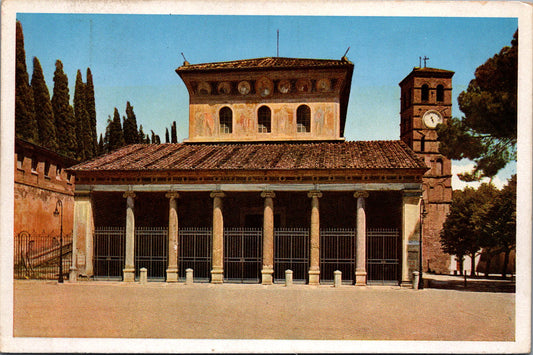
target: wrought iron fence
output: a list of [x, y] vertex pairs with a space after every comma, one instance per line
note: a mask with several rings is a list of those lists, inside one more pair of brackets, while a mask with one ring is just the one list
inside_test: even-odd
[[367, 242], [366, 246], [367, 266], [367, 282], [371, 284], [397, 284], [400, 279], [400, 254], [401, 240], [399, 230], [394, 228], [392, 229], [377, 228], [367, 230]]
[[122, 280], [123, 276], [123, 272], [125, 261], [125, 227], [96, 227], [94, 233], [94, 278], [97, 279]]
[[59, 258], [61, 252], [62, 254], [62, 262], [63, 276], [68, 278], [68, 273], [71, 266], [72, 258], [72, 234], [63, 235], [63, 241], [62, 248], [60, 248], [60, 239], [59, 235], [41, 235], [33, 234], [23, 231], [14, 236], [14, 279], [57, 279], [59, 275]]
[[262, 228], [224, 228], [224, 280], [230, 282], [260, 282], [261, 278], [262, 256]]
[[308, 279], [309, 259], [309, 229], [305, 228], [275, 228], [274, 233], [274, 281], [281, 281], [285, 279], [285, 271], [289, 269], [293, 271], [293, 280], [296, 282], [304, 282]]
[[136, 275], [139, 278], [140, 268], [147, 268], [147, 278], [153, 280], [164, 280], [166, 276], [166, 270], [168, 263], [168, 227], [135, 227], [135, 255], [134, 260]]
[[211, 260], [211, 244], [212, 228], [179, 228], [179, 255], [178, 259], [179, 265], [179, 273], [181, 281], [185, 279], [185, 272], [188, 268], [193, 269], [194, 280], [200, 282], [207, 282], [210, 280]]
[[353, 283], [355, 270], [355, 229], [349, 228], [330, 228], [330, 229], [320, 229], [320, 277], [321, 281], [329, 282], [333, 282], [334, 278], [334, 271], [338, 270], [342, 272], [342, 283]]

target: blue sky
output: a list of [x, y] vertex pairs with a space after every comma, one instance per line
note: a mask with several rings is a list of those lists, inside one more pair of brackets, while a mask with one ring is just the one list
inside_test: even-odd
[[[276, 56], [276, 29], [280, 31], [279, 56], [286, 57], [340, 59], [349, 46], [348, 58], [355, 64], [345, 135], [348, 140], [399, 139], [400, 90], [398, 84], [419, 62], [420, 55], [430, 57], [427, 66], [455, 71], [453, 82], [453, 116], [461, 117], [456, 98], [474, 76], [475, 69], [504, 46], [509, 45], [518, 23], [516, 18], [397, 17], [271, 16], [133, 15], [99, 14], [40, 14], [18, 13], [17, 18], [23, 25], [28, 69], [31, 77], [32, 57], [38, 57], [43, 68], [46, 81], [52, 93], [54, 65], [57, 58], [61, 60], [69, 80], [72, 100], [76, 70], [81, 69], [84, 81], [86, 68], [91, 67], [95, 88], [98, 133], [104, 133], [107, 119], [115, 107], [125, 116], [126, 100], [133, 105], [138, 121], [146, 132], [152, 129], [164, 139], [165, 127], [170, 127], [172, 121], [177, 121], [179, 141], [188, 135], [188, 94], [184, 85], [174, 70], [183, 63], [182, 51], [190, 63], [199, 63], [261, 57]], [[504, 180], [517, 169], [513, 163], [500, 177]], [[456, 169], [468, 163], [455, 163]]]

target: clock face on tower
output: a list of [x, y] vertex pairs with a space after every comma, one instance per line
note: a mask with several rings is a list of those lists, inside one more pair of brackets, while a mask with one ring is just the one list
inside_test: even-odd
[[441, 115], [441, 114], [436, 111], [430, 110], [425, 113], [422, 118], [424, 123], [426, 127], [431, 128], [436, 128], [437, 125], [443, 123], [443, 119]]

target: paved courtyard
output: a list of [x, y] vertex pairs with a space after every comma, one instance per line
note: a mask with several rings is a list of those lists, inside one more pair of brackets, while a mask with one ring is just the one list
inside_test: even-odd
[[402, 340], [451, 340], [514, 341], [515, 293], [474, 292], [440, 289], [415, 290], [384, 286], [364, 287], [344, 286], [340, 287], [296, 285], [288, 288], [281, 285], [270, 286], [225, 284], [221, 285], [200, 284], [188, 285], [181, 284], [149, 283], [147, 285], [89, 281], [59, 284], [52, 281], [25, 281], [14, 282], [14, 337], [70, 337], [171, 338], [261, 339]]

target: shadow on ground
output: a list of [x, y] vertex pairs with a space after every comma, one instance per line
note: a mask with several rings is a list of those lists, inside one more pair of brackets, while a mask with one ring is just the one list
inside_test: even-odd
[[463, 278], [436, 279], [429, 276], [424, 279], [425, 288], [434, 289], [443, 289], [474, 292], [485, 292], [508, 293], [515, 293], [516, 289], [514, 280], [475, 279], [467, 279], [466, 286]]

